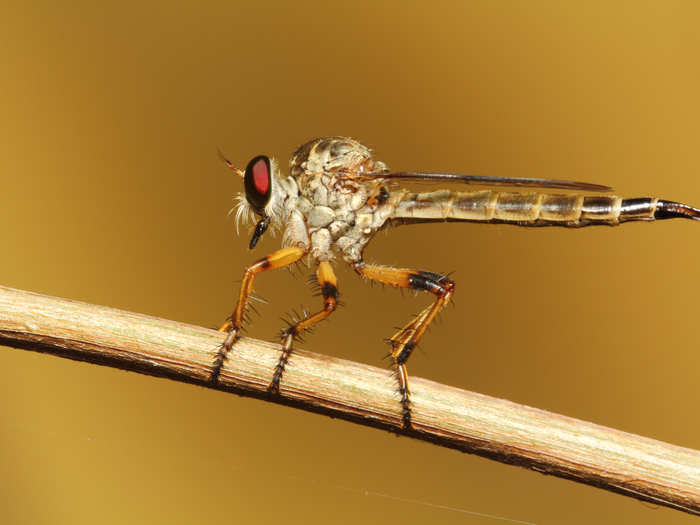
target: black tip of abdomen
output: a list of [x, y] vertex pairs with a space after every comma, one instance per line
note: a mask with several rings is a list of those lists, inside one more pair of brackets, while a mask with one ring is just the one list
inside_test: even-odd
[[700, 210], [697, 209], [688, 205], [671, 201], [659, 200], [656, 206], [656, 210], [653, 217], [658, 220], [677, 218], [683, 218], [696, 220], [700, 220]]

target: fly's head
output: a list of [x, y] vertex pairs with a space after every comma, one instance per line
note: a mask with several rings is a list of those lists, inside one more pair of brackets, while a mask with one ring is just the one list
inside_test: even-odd
[[281, 178], [278, 165], [276, 161], [264, 155], [258, 155], [249, 162], [244, 170], [235, 167], [226, 159], [222, 156], [225, 163], [238, 175], [243, 178], [244, 186], [244, 192], [238, 194], [235, 198], [236, 203], [231, 211], [235, 216], [236, 227], [237, 231], [241, 223], [257, 222], [248, 248], [253, 249], [261, 237], [267, 230], [270, 225], [277, 229], [280, 225], [282, 203], [284, 199], [285, 192], [280, 182]]

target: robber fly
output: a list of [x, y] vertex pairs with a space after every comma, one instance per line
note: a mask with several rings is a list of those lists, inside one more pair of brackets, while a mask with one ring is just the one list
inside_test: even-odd
[[[255, 262], [245, 270], [236, 306], [231, 316], [220, 330], [228, 334], [214, 361], [211, 380], [216, 383], [227, 355], [238, 337], [257, 273], [293, 264], [304, 258], [316, 267], [316, 276], [323, 300], [323, 309], [292, 324], [281, 333], [281, 354], [268, 389], [272, 393], [277, 393], [297, 335], [330, 315], [337, 308], [339, 292], [332, 264], [341, 258], [362, 277], [392, 286], [430, 292], [435, 300], [389, 339], [400, 399], [403, 429], [411, 428], [410, 393], [405, 363], [436, 316], [450, 300], [455, 290], [455, 283], [446, 276], [428, 271], [367, 264], [363, 259], [363, 250], [378, 230], [389, 224], [404, 224], [443, 221], [462, 221], [537, 226], [555, 225], [573, 227], [675, 218], [700, 219], [700, 210], [687, 205], [655, 198], [622, 198], [601, 193], [612, 191], [609, 187], [587, 183], [531, 178], [492, 177], [422, 172], [391, 172], [383, 162], [374, 159], [369, 149], [353, 139], [341, 137], [312, 139], [297, 150], [290, 161], [290, 175], [284, 176], [274, 160], [264, 155], [255, 156], [242, 171], [223, 159], [231, 169], [243, 179], [245, 193], [239, 195], [234, 209], [237, 223], [258, 219], [249, 245], [251, 250], [269, 227], [282, 231], [282, 248]], [[447, 189], [420, 193], [412, 192], [394, 183], [410, 180], [515, 187], [522, 191], [485, 190], [462, 192]], [[555, 190], [573, 190], [576, 194], [563, 194]], [[532, 191], [532, 188], [548, 188], [556, 191]]]

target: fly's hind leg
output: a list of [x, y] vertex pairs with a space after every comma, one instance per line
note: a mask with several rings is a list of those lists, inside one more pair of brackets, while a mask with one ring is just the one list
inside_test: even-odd
[[230, 318], [218, 331], [229, 333], [215, 356], [210, 379], [211, 383], [216, 383], [226, 358], [237, 338], [243, 323], [246, 307], [253, 289], [255, 275], [263, 271], [283, 267], [294, 263], [300, 260], [306, 252], [303, 248], [296, 247], [282, 248], [259, 260], [245, 270], [236, 306]]
[[293, 349], [292, 347], [295, 337], [305, 330], [328, 317], [337, 308], [338, 298], [337, 280], [330, 263], [324, 261], [319, 264], [317, 271], [317, 278], [323, 300], [323, 309], [316, 313], [308, 316], [292, 325], [288, 328], [282, 331], [281, 337], [282, 353], [274, 372], [273, 378], [268, 388], [271, 393], [279, 393], [279, 385], [285, 368]]
[[355, 264], [355, 270], [364, 277], [386, 284], [398, 287], [430, 292], [436, 296], [435, 301], [390, 338], [392, 349], [391, 355], [394, 362], [402, 405], [402, 421], [404, 429], [409, 429], [411, 425], [410, 394], [405, 363], [435, 317], [449, 301], [454, 293], [455, 283], [443, 275], [425, 271], [370, 265], [363, 263]]

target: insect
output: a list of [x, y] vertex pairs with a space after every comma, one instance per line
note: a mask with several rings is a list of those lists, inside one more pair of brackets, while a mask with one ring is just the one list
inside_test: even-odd
[[[269, 227], [282, 231], [282, 248], [258, 260], [245, 270], [237, 302], [232, 314], [220, 330], [228, 334], [213, 363], [211, 381], [216, 382], [224, 362], [239, 335], [257, 274], [296, 263], [306, 257], [309, 264], [314, 266], [323, 301], [322, 309], [291, 324], [281, 335], [281, 354], [268, 390], [277, 394], [296, 336], [332, 314], [338, 305], [339, 292], [332, 264], [339, 259], [350, 265], [362, 277], [392, 286], [430, 292], [435, 300], [389, 339], [401, 406], [401, 424], [404, 429], [411, 429], [411, 404], [406, 363], [428, 327], [454, 294], [456, 284], [446, 276], [428, 271], [368, 264], [363, 259], [363, 250], [377, 231], [390, 224], [406, 224], [439, 221], [462, 221], [512, 224], [522, 226], [562, 226], [615, 225], [625, 222], [680, 218], [700, 220], [700, 210], [684, 204], [653, 198], [623, 198], [600, 194], [612, 191], [610, 187], [587, 183], [530, 178], [491, 177], [423, 172], [390, 172], [385, 164], [373, 158], [371, 151], [356, 140], [342, 137], [316, 138], [299, 147], [291, 158], [289, 176], [284, 176], [274, 160], [264, 155], [255, 156], [243, 170], [222, 159], [244, 181], [244, 193], [238, 195], [235, 210], [236, 223], [257, 220], [249, 246], [252, 250]], [[492, 189], [463, 192], [446, 189], [419, 193], [400, 187], [400, 181], [413, 181], [516, 187], [521, 191], [499, 191]], [[575, 194], [564, 194], [555, 190], [574, 190]], [[533, 188], [545, 188], [553, 191], [534, 191]]]

